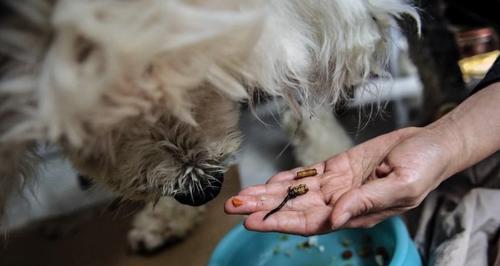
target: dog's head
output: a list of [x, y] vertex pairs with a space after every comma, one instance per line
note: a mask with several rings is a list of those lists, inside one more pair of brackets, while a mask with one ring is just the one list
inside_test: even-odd
[[[240, 69], [258, 38], [262, 13], [250, 8], [251, 1], [162, 1], [154, 0], [130, 1], [59, 1], [32, 0], [24, 2], [10, 1], [11, 12], [0, 30], [0, 61], [5, 60], [0, 95], [0, 119], [3, 113], [12, 117], [8, 126], [0, 124], [0, 142], [4, 139], [15, 141], [47, 140], [61, 145], [79, 172], [104, 183], [127, 198], [155, 200], [163, 196], [171, 196], [185, 204], [200, 205], [215, 197], [220, 190], [227, 165], [239, 144], [238, 122], [239, 110], [238, 102], [247, 97], [247, 90], [242, 84]], [[245, 13], [239, 8], [249, 8]]]
[[171, 196], [181, 203], [197, 206], [203, 204], [217, 196], [224, 180], [224, 174], [233, 154], [239, 146], [238, 120], [239, 110], [237, 103], [215, 92], [209, 88], [204, 88], [190, 94], [195, 105], [192, 110], [193, 116], [197, 122], [196, 126], [186, 123], [167, 113], [153, 121], [149, 121], [138, 119], [125, 123], [106, 134], [89, 138], [81, 148], [71, 148], [66, 149], [76, 167], [84, 173], [107, 184], [116, 191], [128, 198], [156, 200], [160, 197]]
[[7, 126], [0, 125], [0, 141], [31, 141], [39, 139], [61, 144], [79, 171], [107, 184], [112, 188], [130, 198], [156, 199], [162, 196], [173, 196], [181, 202], [193, 205], [203, 204], [217, 195], [222, 182], [227, 160], [238, 147], [239, 139], [237, 129], [238, 113], [237, 102], [248, 99], [257, 89], [274, 96], [286, 97], [295, 109], [312, 110], [314, 106], [337, 101], [345, 94], [346, 89], [361, 84], [372, 74], [382, 74], [387, 40], [386, 35], [393, 15], [415, 12], [400, 0], [369, 1], [363, 0], [322, 1], [284, 0], [269, 1], [253, 0], [166, 1], [162, 0], [106, 1], [35, 0], [23, 1], [8, 1], [16, 12], [0, 25], [0, 62], [6, 66], [0, 86], [0, 117], [11, 117]]

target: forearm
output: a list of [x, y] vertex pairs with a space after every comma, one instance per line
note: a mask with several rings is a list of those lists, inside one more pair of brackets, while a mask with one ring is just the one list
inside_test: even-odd
[[494, 83], [473, 95], [444, 117], [426, 127], [431, 132], [437, 136], [437, 141], [446, 147], [449, 152], [450, 162], [446, 176], [447, 177], [476, 163], [500, 149], [500, 83]]

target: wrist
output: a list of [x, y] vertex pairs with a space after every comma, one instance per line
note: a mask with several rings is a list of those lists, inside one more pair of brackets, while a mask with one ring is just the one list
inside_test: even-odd
[[500, 110], [497, 106], [500, 99], [500, 82], [489, 86], [473, 95], [445, 116], [430, 125], [426, 127], [435, 137], [437, 142], [448, 150], [447, 154], [450, 159], [447, 171], [448, 176], [452, 175], [474, 164], [500, 149]]
[[430, 138], [435, 148], [440, 151], [443, 167], [443, 171], [440, 179], [441, 182], [460, 171], [463, 170], [464, 166], [469, 159], [470, 154], [463, 135], [451, 117], [446, 117], [438, 121], [423, 128], [423, 130]]

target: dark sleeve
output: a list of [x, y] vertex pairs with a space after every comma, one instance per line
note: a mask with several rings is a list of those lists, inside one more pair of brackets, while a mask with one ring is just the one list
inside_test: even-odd
[[473, 90], [471, 93], [472, 94], [496, 82], [500, 82], [500, 55], [496, 60], [495, 62], [486, 75]]

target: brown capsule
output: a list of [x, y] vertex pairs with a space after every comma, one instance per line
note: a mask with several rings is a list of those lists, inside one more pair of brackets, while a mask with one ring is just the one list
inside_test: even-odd
[[297, 178], [304, 178], [313, 176], [317, 175], [317, 170], [315, 169], [308, 169], [304, 170], [297, 172], [296, 177]]

